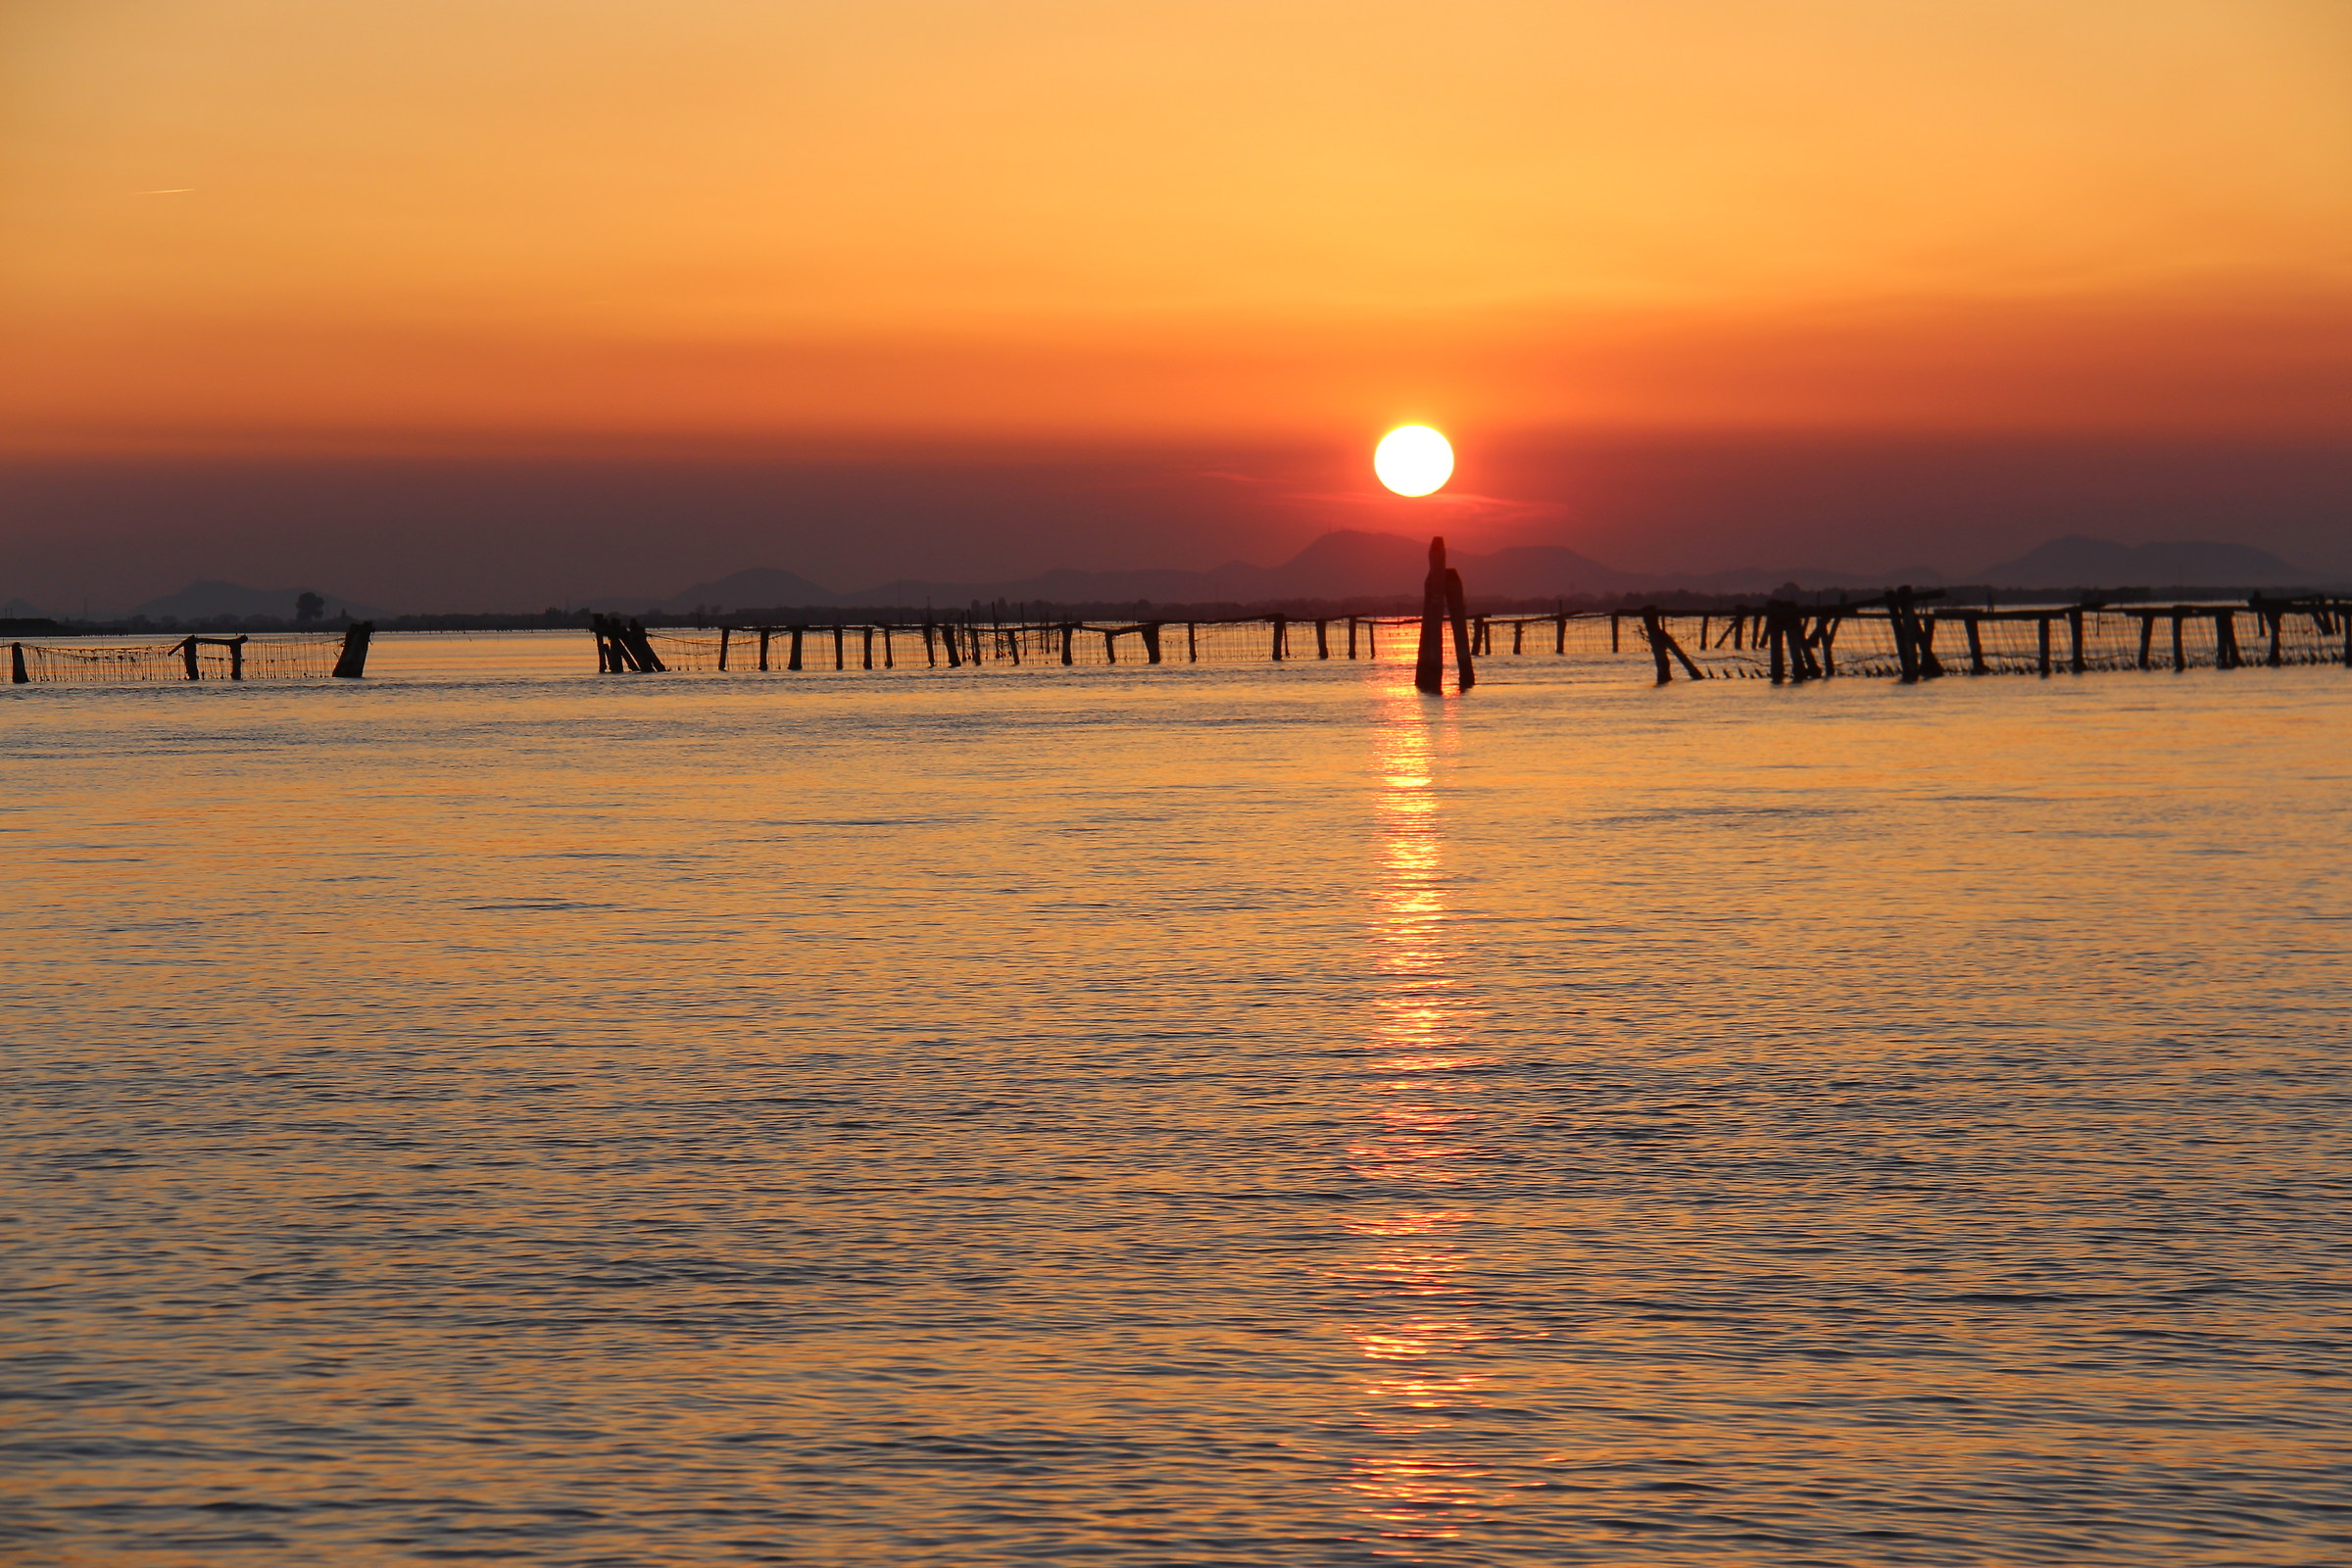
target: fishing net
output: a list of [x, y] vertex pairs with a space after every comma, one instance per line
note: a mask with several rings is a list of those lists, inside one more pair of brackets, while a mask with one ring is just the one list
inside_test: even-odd
[[327, 636], [249, 637], [236, 646], [228, 639], [179, 639], [112, 645], [21, 642], [12, 646], [12, 677], [20, 666], [24, 682], [35, 684], [109, 684], [151, 681], [301, 679], [330, 677], [343, 647], [341, 635]]

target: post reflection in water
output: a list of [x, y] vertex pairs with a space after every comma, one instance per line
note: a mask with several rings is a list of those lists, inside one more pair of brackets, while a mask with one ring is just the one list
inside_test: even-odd
[[1362, 1358], [1350, 1422], [1360, 1446], [1344, 1480], [1371, 1549], [1411, 1560], [1488, 1518], [1501, 1498], [1501, 1484], [1459, 1440], [1489, 1379], [1477, 1370], [1484, 1328], [1459, 1232], [1469, 1223], [1487, 1121], [1474, 1069], [1486, 1063], [1471, 1047], [1480, 1008], [1463, 994], [1447, 909], [1440, 779], [1458, 738], [1450, 705], [1432, 704], [1401, 679], [1379, 695], [1373, 754], [1379, 832], [1369, 938], [1375, 1022], [1366, 1056], [1367, 1127], [1348, 1149], [1351, 1170], [1390, 1200], [1348, 1227], [1368, 1243], [1355, 1270], [1362, 1319], [1349, 1327]]

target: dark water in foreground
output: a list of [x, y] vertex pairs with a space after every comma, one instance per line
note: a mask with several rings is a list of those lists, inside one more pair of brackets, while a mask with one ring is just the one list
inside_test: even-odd
[[363, 687], [30, 689], [7, 697], [0, 754], [10, 867], [5, 1552], [25, 1564], [2312, 1564], [2352, 1560], [2346, 1047], [2352, 1044], [2352, 675], [2330, 669], [1649, 691], [1632, 667], [1509, 669], [1462, 703], [1425, 704], [1397, 666], [611, 680], [505, 679], [491, 639]]

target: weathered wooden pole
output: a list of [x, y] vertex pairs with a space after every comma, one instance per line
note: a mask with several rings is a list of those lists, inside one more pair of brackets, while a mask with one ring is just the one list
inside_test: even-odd
[[758, 630], [758, 647], [757, 669], [762, 673], [770, 669], [770, 645], [773, 633], [772, 628], [760, 627]]
[[2052, 615], [2044, 614], [2037, 618], [2038, 641], [2037, 673], [2044, 678], [2051, 674]]
[[1106, 662], [1113, 664], [1117, 662], [1115, 651], [1115, 639], [1117, 632], [1110, 628], [1103, 628], [1101, 633], [1103, 639]]
[[1477, 683], [1471, 636], [1466, 610], [1466, 594], [1458, 571], [1448, 566], [1445, 574], [1445, 590], [1457, 666], [1456, 693], [1469, 691]]
[[194, 681], [200, 679], [196, 639], [190, 635], [177, 646], [177, 651], [181, 654], [186, 680]]
[[2234, 612], [2230, 610], [2215, 611], [2217, 650], [2217, 668], [2235, 669], [2243, 664], [2235, 634]]
[[2080, 607], [2073, 607], [2067, 612], [2070, 634], [2070, 671], [2076, 674], [2083, 673], [2085, 668], [2083, 651], [2083, 610]]
[[243, 633], [227, 640], [230, 660], [230, 680], [240, 682], [243, 678], [243, 653], [247, 637]]
[[[1658, 612], [1654, 606], [1645, 608], [1640, 612], [1644, 634], [1653, 658], [1656, 684], [1662, 686], [1671, 683], [1673, 677], [1665, 638]], [[1779, 674], [1776, 657], [1776, 680]], [[1776, 656], [1779, 648], [1776, 642]]]
[[789, 671], [801, 671], [803, 667], [804, 642], [806, 627], [802, 625], [794, 625], [789, 628], [789, 644], [787, 665]]
[[[1378, 617], [1367, 617], [1365, 622], [1366, 656], [1367, 661], [1377, 661], [1377, 639]], [[2352, 643], [2348, 643], [2348, 649], [2352, 649]], [[2348, 662], [2352, 662], [2352, 659], [2348, 659]]]
[[[1776, 606], [1767, 608], [1761, 618], [1762, 626], [1760, 634], [1768, 645], [1769, 655], [1769, 674], [1773, 684], [1783, 684], [1787, 678], [1786, 650], [1787, 634], [1785, 613]], [[1662, 674], [1664, 669], [1662, 660], [1659, 666]]]
[[1980, 675], [1988, 672], [1984, 654], [1980, 618], [1976, 612], [1966, 612], [1963, 616], [1969, 650], [1971, 674]]
[[717, 660], [717, 668], [721, 673], [727, 670], [731, 629], [722, 625]]
[[1188, 662], [1198, 663], [1199, 658], [1196, 622], [1188, 621], [1186, 627], [1188, 650]]
[[1060, 663], [1068, 667], [1074, 663], [1073, 643], [1076, 626], [1074, 622], [1064, 621], [1060, 627]]
[[1288, 616], [1282, 612], [1275, 612], [1271, 617], [1271, 659], [1275, 662], [1282, 662], [1287, 656], [1287, 638]]
[[1555, 615], [1555, 641], [1554, 652], [1555, 656], [1564, 656], [1568, 616], [1564, 611]]
[[[1150, 621], [1143, 624], [1142, 633], [1150, 664], [1156, 665], [1162, 662], [1161, 637], [1162, 621]], [[1318, 622], [1318, 633], [1322, 624]]]
[[1347, 618], [1348, 630], [1347, 659], [1353, 662], [1357, 659], [1358, 632], [1357, 615], [1350, 614]]
[[861, 628], [862, 638], [862, 657], [861, 667], [869, 671], [874, 667], [873, 659], [874, 627], [870, 624]]
[[1326, 618], [1318, 617], [1314, 621], [1315, 629], [1317, 656], [1319, 661], [1328, 661], [1330, 657], [1328, 637], [1328, 623]]
[[2282, 662], [2282, 633], [2283, 612], [2276, 607], [2266, 607], [2263, 612], [2268, 620], [2269, 648], [2266, 663], [2272, 667], [2279, 667]]
[[24, 649], [22, 642], [12, 642], [11, 647], [11, 684], [25, 684], [29, 682]]
[[886, 624], [882, 627], [884, 657], [884, 668], [889, 669], [895, 668], [895, 662], [892, 637], [893, 626]]
[[1614, 654], [1621, 651], [1620, 642], [1620, 612], [1611, 612], [1610, 616], [1610, 651]]
[[2176, 673], [2186, 671], [2183, 628], [2185, 612], [2180, 607], [2176, 606], [2171, 612], [2171, 638], [2173, 662], [2173, 668]]
[[1921, 678], [1922, 666], [1918, 651], [1917, 621], [1912, 609], [1912, 589], [1903, 586], [1886, 596], [1890, 630], [1895, 645], [1902, 684], [1915, 683]]
[[625, 631], [630, 646], [637, 659], [640, 670], [650, 672], [666, 672], [666, 666], [651, 644], [649, 633], [638, 617], [631, 617], [626, 624]]
[[334, 678], [356, 679], [364, 677], [374, 625], [373, 621], [358, 621], [346, 627], [342, 646], [332, 672]]
[[2138, 613], [2139, 635], [2137, 657], [2137, 667], [2143, 671], [2150, 668], [2155, 618], [2155, 612], [2151, 611]]

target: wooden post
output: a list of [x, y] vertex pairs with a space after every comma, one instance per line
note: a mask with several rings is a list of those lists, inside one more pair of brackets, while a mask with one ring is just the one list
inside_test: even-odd
[[11, 642], [11, 684], [25, 684], [29, 682], [24, 649], [22, 642]]
[[[1641, 612], [1642, 625], [1653, 659], [1656, 685], [1662, 686], [1671, 683], [1673, 676], [1665, 642], [1665, 636], [1656, 607], [1645, 607]], [[1775, 678], [1779, 678], [1778, 646], [1776, 641]]]
[[[1142, 633], [1150, 664], [1158, 665], [1162, 661], [1160, 634], [1163, 622], [1151, 621], [1143, 624]], [[1319, 640], [1323, 623], [1318, 622]]]
[[[1377, 617], [1370, 617], [1365, 621], [1366, 657], [1368, 661], [1377, 661], [1377, 633], [1378, 621]], [[2347, 663], [2352, 665], [2352, 640], [2348, 640], [2348, 653]]]
[[873, 651], [874, 629], [870, 624], [862, 627], [862, 668], [868, 670], [873, 668]]
[[1350, 661], [1357, 660], [1357, 616], [1351, 614], [1347, 617], [1348, 631], [1347, 658]]
[[1939, 624], [1938, 618], [1933, 612], [1924, 616], [1914, 615], [1914, 625], [1917, 632], [1916, 648], [1923, 679], [1941, 678], [1946, 672], [1936, 651], [1935, 643]]
[[1074, 663], [1073, 643], [1076, 626], [1074, 622], [1064, 621], [1060, 628], [1060, 662], [1065, 667]]
[[976, 665], [985, 662], [980, 632], [977, 625], [967, 622], [969, 662]]
[[1456, 693], [1469, 691], [1477, 682], [1466, 607], [1466, 595], [1459, 572], [1448, 566], [1445, 574], [1446, 597], [1457, 665]]
[[[773, 634], [773, 628], [761, 627], [757, 630], [759, 635], [757, 667], [760, 672], [767, 672], [770, 667], [770, 645]], [[926, 634], [926, 646], [928, 649], [928, 638]]]
[[882, 628], [884, 656], [884, 666], [887, 670], [895, 667], [892, 638], [892, 627], [886, 623]]
[[846, 669], [845, 643], [845, 627], [838, 621], [831, 627], [836, 671]]
[[1115, 644], [1116, 631], [1109, 628], [1103, 628], [1101, 633], [1104, 644], [1106, 663], [1116, 664]]
[[1918, 654], [1916, 621], [1912, 609], [1912, 590], [1906, 586], [1896, 590], [1887, 596], [1890, 630], [1895, 643], [1901, 681], [1906, 684], [1916, 683], [1921, 677], [1921, 662]]
[[2171, 637], [2174, 672], [2183, 672], [2186, 668], [2183, 633], [2184, 611], [2176, 605], [2171, 613]]
[[1833, 649], [1835, 638], [1840, 624], [1840, 615], [1834, 613], [1825, 613], [1821, 618], [1819, 630], [1817, 634], [1821, 659], [1821, 673], [1825, 679], [1836, 675]]
[[1197, 623], [1188, 620], [1186, 626], [1188, 649], [1188, 662], [1198, 663], [1199, 660], [1197, 637]]
[[2044, 678], [2051, 674], [2051, 640], [2052, 616], [2045, 614], [2038, 617], [2038, 649], [2037, 673]]
[[346, 628], [342, 647], [331, 675], [335, 678], [357, 679], [364, 677], [374, 625], [372, 621], [353, 622]]
[[1618, 612], [1610, 612], [1610, 649], [1613, 654], [1621, 651], [1620, 644], [1620, 616]]
[[1981, 675], [1988, 672], [1984, 655], [1980, 619], [1976, 612], [1968, 612], [1963, 615], [1969, 649], [1971, 674]]
[[1555, 618], [1555, 643], [1554, 652], [1555, 656], [1565, 656], [1565, 640], [1568, 618], [1565, 612], [1561, 612]]
[[787, 667], [791, 672], [803, 670], [804, 638], [806, 627], [801, 625], [795, 625], [789, 628], [790, 641]]
[[731, 628], [722, 625], [718, 654], [717, 667], [720, 672], [726, 672], [727, 666]]
[[[1770, 680], [1775, 684], [1783, 684], [1787, 677], [1785, 647], [1787, 642], [1785, 616], [1778, 609], [1769, 607], [1762, 617], [1762, 635], [1768, 644]], [[1664, 663], [1660, 660], [1660, 672], [1664, 675]]]
[[2283, 612], [2275, 608], [2266, 608], [2263, 612], [2268, 620], [2270, 640], [2266, 663], [2273, 668], [2282, 664], [2282, 651], [2281, 647]]
[[1315, 622], [1317, 657], [1319, 661], [1328, 661], [1330, 657], [1327, 619], [1318, 617]]
[[1020, 629], [1017, 625], [1008, 631], [1000, 625], [997, 629], [997, 638], [1000, 651], [1009, 651], [1010, 662], [1017, 667], [1020, 663]]
[[1424, 693], [1439, 694], [1443, 689], [1443, 646], [1446, 600], [1444, 575], [1446, 555], [1443, 537], [1435, 537], [1429, 548], [1429, 568], [1425, 583], [1415, 680], [1416, 688]]
[[1732, 621], [1732, 646], [1736, 652], [1743, 650], [1748, 612], [1745, 606], [1736, 607]]
[[2235, 633], [2233, 610], [2215, 611], [2217, 653], [2217, 668], [2235, 669], [2242, 664]]
[[1711, 616], [1702, 613], [1699, 641], [1703, 652], [1708, 648], [1711, 625]]
[[2150, 668], [2155, 613], [2150, 611], [2138, 614], [2140, 625], [2137, 658], [2137, 667], [2143, 671]]
[[1275, 662], [1282, 662], [1287, 654], [1287, 615], [1276, 612], [1271, 617], [1271, 659]]
[[243, 633], [227, 640], [230, 659], [230, 680], [240, 682], [243, 678], [243, 652], [247, 637]]
[[177, 650], [182, 656], [185, 678], [194, 681], [200, 679], [196, 639], [190, 635], [177, 646]]
[[2080, 607], [2073, 607], [2067, 612], [2070, 633], [2070, 671], [2076, 674], [2083, 673], [2085, 668], [2083, 653], [2083, 610]]

